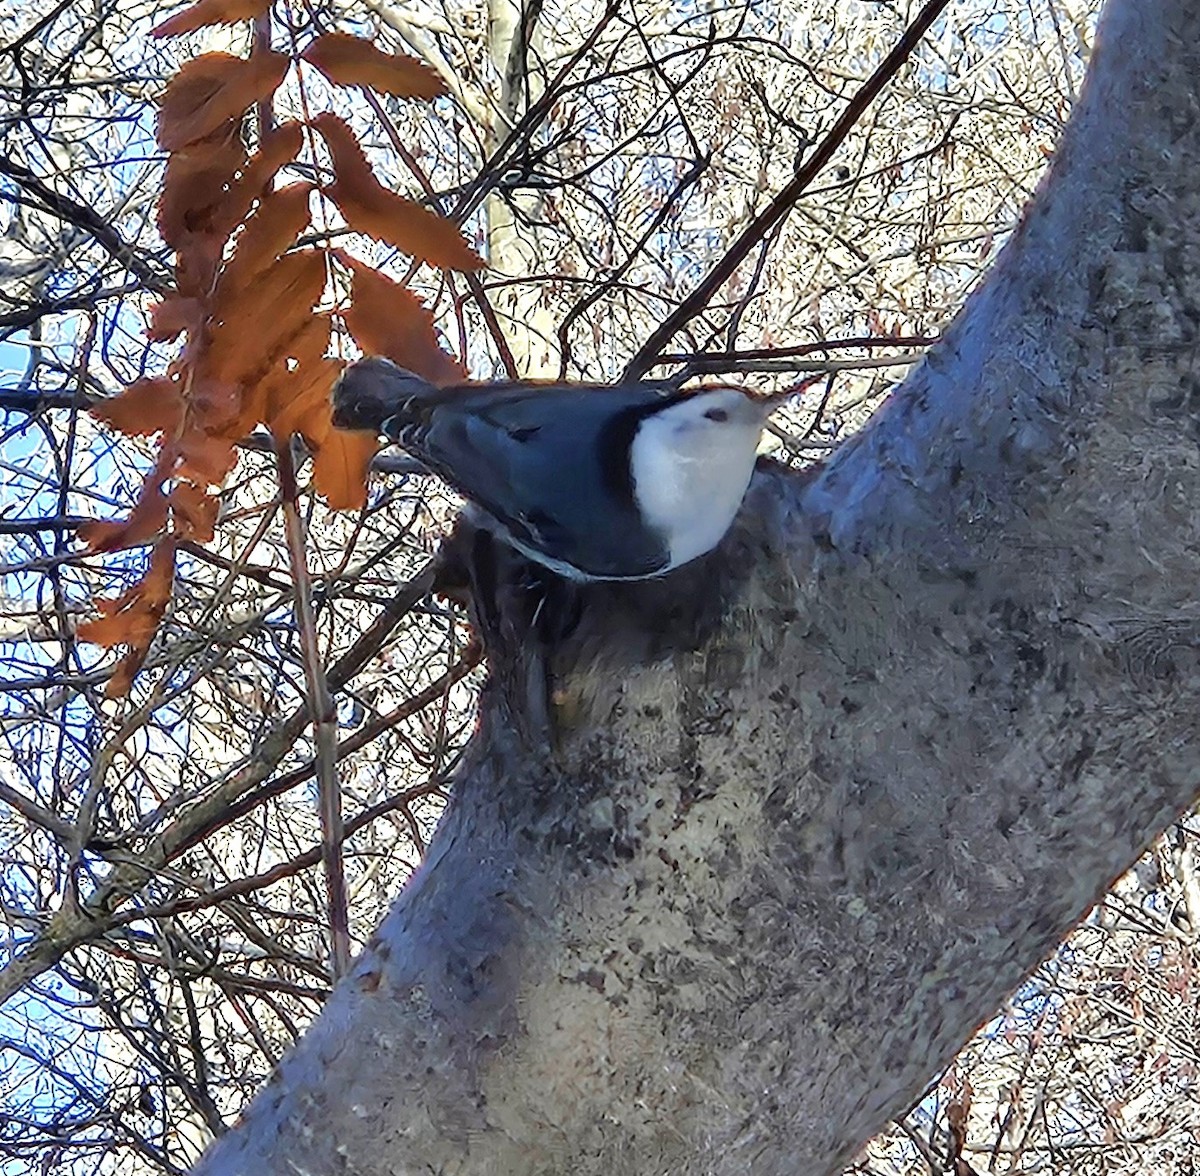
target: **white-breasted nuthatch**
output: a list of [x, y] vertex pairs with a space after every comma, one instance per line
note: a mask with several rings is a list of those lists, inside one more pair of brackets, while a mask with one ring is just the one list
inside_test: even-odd
[[643, 579], [662, 575], [714, 549], [729, 529], [749, 485], [763, 426], [779, 397], [757, 398], [727, 385], [674, 393], [648, 383], [608, 386], [574, 384], [496, 383], [438, 388], [387, 360], [373, 357], [351, 365], [343, 374], [335, 396], [340, 406], [362, 401], [401, 406], [381, 424], [381, 433], [398, 443], [483, 511], [487, 522], [522, 554], [576, 581]]

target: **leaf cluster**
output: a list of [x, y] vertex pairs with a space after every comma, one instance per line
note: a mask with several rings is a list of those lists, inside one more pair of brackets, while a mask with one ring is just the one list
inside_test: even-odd
[[[337, 86], [366, 86], [403, 98], [433, 99], [443, 91], [438, 77], [415, 59], [383, 52], [363, 39], [325, 32], [296, 57], [260, 49], [245, 57], [211, 51], [185, 63], [168, 84], [160, 102], [156, 139], [169, 156], [157, 214], [160, 234], [174, 252], [174, 285], [151, 310], [150, 339], [182, 342], [165, 374], [143, 378], [93, 408], [94, 415], [126, 436], [158, 436], [157, 457], [127, 518], [86, 522], [78, 532], [93, 553], [152, 542], [151, 556], [144, 576], [118, 598], [97, 602], [101, 616], [78, 627], [81, 640], [129, 647], [106, 691], [111, 697], [126, 694], [170, 602], [176, 550], [182, 541], [209, 542], [217, 524], [221, 486], [236, 464], [239, 441], [263, 425], [279, 448], [299, 434], [312, 454], [312, 484], [334, 509], [360, 509], [366, 502], [367, 470], [378, 446], [374, 435], [334, 428], [329, 394], [344, 362], [332, 356], [335, 314], [363, 351], [387, 356], [437, 383], [464, 377], [462, 365], [440, 347], [430, 313], [408, 289], [339, 249], [299, 245], [313, 218], [314, 196], [334, 204], [350, 229], [387, 243], [436, 268], [470, 270], [482, 265], [453, 222], [383, 187], [349, 125], [329, 112], [270, 127], [270, 101], [290, 69], [311, 65]], [[203, 0], [156, 28], [155, 36], [175, 36], [210, 24], [263, 17], [267, 0]], [[332, 162], [332, 180], [275, 185], [281, 172], [304, 152], [316, 155], [318, 134]], [[349, 277], [350, 301], [331, 310], [321, 309], [326, 292], [339, 276]], [[247, 125], [257, 113], [258, 149], [244, 146]]]

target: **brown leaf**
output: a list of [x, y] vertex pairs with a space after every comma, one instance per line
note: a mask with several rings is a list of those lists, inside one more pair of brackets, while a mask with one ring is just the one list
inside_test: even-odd
[[343, 366], [338, 360], [320, 359], [289, 373], [291, 380], [275, 378], [271, 382], [268, 393], [266, 423], [277, 440], [284, 443], [294, 433], [300, 433], [312, 444], [319, 445], [332, 428], [331, 411], [331, 392], [333, 384]]
[[228, 200], [228, 187], [237, 172], [246, 165], [247, 156], [236, 128], [226, 124], [212, 135], [187, 147], [172, 152], [168, 159], [158, 211], [158, 228], [165, 242], [177, 249], [192, 235], [212, 233], [216, 211]]
[[273, 176], [287, 163], [296, 158], [303, 143], [303, 127], [294, 120], [282, 124], [263, 138], [258, 150], [247, 159], [244, 155], [235, 175], [230, 178], [220, 203], [214, 207], [208, 231], [219, 236], [223, 242], [244, 220], [249, 209], [263, 194]]
[[141, 579], [117, 599], [97, 602], [102, 618], [79, 625], [76, 634], [79, 639], [106, 646], [125, 644], [130, 646], [130, 651], [118, 664], [105, 689], [106, 697], [117, 697], [127, 693], [134, 675], [143, 662], [169, 602], [173, 585], [176, 542], [175, 536], [165, 536], [154, 546], [147, 572]]
[[348, 431], [330, 427], [324, 439], [319, 442], [313, 460], [313, 483], [332, 509], [358, 509], [365, 505], [367, 496], [367, 473], [370, 462], [379, 447], [374, 433], [362, 431]]
[[439, 346], [432, 315], [408, 289], [339, 250], [335, 255], [352, 270], [351, 305], [341, 313], [346, 326], [364, 353], [384, 356], [437, 385], [456, 383], [466, 379], [466, 371], [462, 364]]
[[146, 332], [147, 338], [154, 341], [167, 341], [175, 338], [184, 330], [197, 331], [204, 320], [204, 307], [200, 300], [172, 293], [167, 295], [159, 302], [150, 307], [150, 323]]
[[85, 620], [76, 631], [77, 636], [100, 646], [112, 646], [123, 643], [132, 643], [128, 637], [113, 636], [120, 628], [119, 624], [103, 624], [107, 622], [119, 622], [128, 612], [142, 608], [166, 609], [175, 575], [175, 540], [173, 535], [164, 535], [150, 551], [150, 562], [141, 578], [114, 600], [96, 600], [96, 610], [101, 613], [101, 620]]
[[289, 64], [289, 58], [284, 54], [269, 52], [256, 54], [246, 59], [222, 53], [208, 53], [186, 62], [168, 84], [161, 100], [158, 130], [158, 144], [166, 150], [173, 151], [211, 135], [224, 123], [239, 116], [253, 104], [270, 96], [281, 83]]
[[276, 330], [273, 320], [293, 315], [297, 310], [308, 311], [315, 305], [324, 289], [326, 277], [326, 255], [323, 250], [310, 250], [290, 252], [259, 273], [251, 288], [218, 288], [211, 311], [214, 328], [232, 332], [241, 332], [252, 338], [261, 337], [260, 332]]
[[118, 662], [113, 674], [105, 686], [104, 694], [108, 698], [113, 699], [126, 696], [131, 688], [133, 679], [143, 663], [149, 649], [149, 642], [143, 647], [135, 648]]
[[181, 295], [205, 300], [210, 293], [220, 266], [223, 251], [224, 239], [214, 234], [195, 234], [187, 237], [177, 248], [175, 268], [176, 285]]
[[221, 434], [235, 440], [245, 435], [259, 422], [266, 424], [279, 407], [295, 396], [305, 375], [316, 362], [324, 358], [330, 342], [331, 324], [327, 314], [313, 315], [281, 350], [269, 370], [243, 387], [240, 409], [236, 417], [221, 427]]
[[181, 436], [177, 445], [183, 461], [178, 472], [180, 476], [185, 477], [199, 485], [219, 485], [236, 464], [237, 454], [230, 439], [209, 436], [199, 429], [192, 429]]
[[161, 431], [171, 435], [177, 430], [183, 418], [184, 403], [179, 382], [167, 376], [139, 379], [116, 396], [99, 402], [90, 408], [92, 415], [109, 426], [131, 436], [147, 436]]
[[332, 81], [340, 85], [365, 85], [377, 91], [403, 97], [433, 99], [447, 91], [435, 72], [418, 60], [409, 56], [386, 53], [364, 39], [344, 33], [329, 33], [315, 38], [300, 56]]
[[267, 417], [269, 426], [277, 441], [283, 443], [294, 433], [300, 433], [313, 449], [313, 483], [332, 509], [358, 509], [365, 504], [367, 492], [367, 471], [371, 459], [380, 446], [371, 432], [339, 430], [332, 425], [332, 385], [344, 366], [340, 361], [320, 358], [289, 372], [287, 380], [279, 379], [279, 369], [273, 370], [269, 381]]
[[[219, 165], [207, 170], [199, 163], [200, 147], [172, 153], [168, 162], [166, 183], [159, 214], [160, 230], [165, 240], [177, 250], [176, 281], [180, 294], [206, 299], [210, 296], [227, 239], [282, 166], [296, 157], [302, 144], [303, 132], [299, 123], [287, 122], [266, 136], [258, 152], [248, 158], [239, 143], [236, 151], [218, 150]], [[204, 144], [221, 140], [215, 135]], [[188, 166], [175, 167], [183, 159]]]
[[326, 259], [323, 251], [307, 250], [288, 254], [259, 274], [252, 286], [227, 292], [223, 301], [213, 307], [213, 323], [210, 334], [210, 351], [205, 360], [204, 369], [220, 382], [248, 382], [267, 369], [290, 340], [304, 328], [323, 292], [326, 280]]
[[79, 640], [107, 647], [122, 644], [140, 644], [153, 635], [157, 622], [149, 613], [137, 608], [127, 608], [120, 613], [80, 623], [77, 627], [76, 636]]
[[195, 360], [188, 397], [189, 423], [205, 432], [222, 431], [229, 420], [239, 414], [243, 398], [243, 385], [235, 379], [223, 379], [212, 372], [207, 363], [207, 353], [202, 351]]
[[332, 332], [331, 320], [328, 313], [314, 314], [304, 325], [300, 332], [291, 338], [279, 354], [279, 361], [290, 360], [290, 369], [305, 368], [324, 358], [329, 350]]
[[181, 537], [203, 543], [211, 541], [214, 537], [216, 520], [219, 508], [219, 498], [204, 488], [184, 480], [177, 480], [168, 497], [175, 517], [177, 534]]
[[[234, 253], [222, 269], [213, 301], [220, 304], [252, 284], [257, 276], [294, 244], [300, 232], [310, 221], [309, 199], [314, 186], [304, 183], [296, 183], [268, 193], [262, 197], [257, 208], [247, 221], [238, 239]], [[263, 304], [265, 310], [270, 304]]]
[[258, 17], [265, 13], [270, 7], [270, 0], [198, 0], [200, 1], [152, 29], [150, 35], [157, 38], [179, 35], [213, 24], [229, 24]]
[[359, 144], [348, 126], [332, 114], [324, 113], [311, 121], [323, 136], [333, 159], [337, 180], [324, 191], [338, 205], [350, 228], [396, 247], [439, 268], [469, 270], [481, 268], [485, 263], [465, 243], [457, 226], [446, 218], [435, 214], [383, 187], [375, 177]]
[[173, 446], [166, 446], [160, 454], [156, 465], [145, 481], [130, 516], [122, 520], [93, 520], [79, 526], [77, 533], [93, 552], [106, 552], [144, 542], [162, 530], [167, 520], [167, 501], [161, 486], [174, 462], [175, 451]]

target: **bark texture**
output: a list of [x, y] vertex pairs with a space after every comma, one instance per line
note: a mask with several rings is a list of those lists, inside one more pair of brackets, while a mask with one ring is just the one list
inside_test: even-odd
[[1200, 195], [1200, 8], [1190, 0], [1112, 0], [1074, 123], [1023, 226], [946, 338], [870, 426], [814, 475], [760, 470], [734, 533], [714, 557], [655, 584], [595, 587], [573, 598], [547, 585], [537, 639], [550, 642], [548, 707], [527, 622], [529, 591], [500, 566], [483, 616], [494, 666], [480, 728], [430, 857], [280, 1074], [197, 1168], [205, 1176], [288, 1174], [832, 1174], [886, 1118], [908, 1106], [963, 1041], [1200, 788], [1197, 718], [1200, 546]]

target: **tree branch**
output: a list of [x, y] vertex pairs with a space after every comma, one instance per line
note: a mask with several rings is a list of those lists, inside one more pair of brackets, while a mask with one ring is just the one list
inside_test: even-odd
[[55, 191], [28, 168], [4, 156], [0, 156], [0, 175], [8, 176], [39, 200], [46, 210], [83, 229], [149, 291], [162, 292], [171, 287], [167, 274], [156, 272], [132, 247], [122, 240], [116, 230], [95, 211]]
[[786, 215], [831, 158], [849, 133], [887, 83], [906, 62], [920, 40], [947, 5], [948, 0], [929, 0], [908, 29], [848, 104], [828, 133], [788, 183], [744, 230], [696, 289], [670, 314], [643, 345], [626, 368], [623, 380], [636, 380], [657, 363], [658, 355], [684, 325], [704, 309], [751, 251]]
[[578, 587], [540, 578], [483, 534], [466, 544], [492, 679], [446, 815], [424, 864], [306, 1037], [243, 1119], [200, 1163], [199, 1176], [354, 1169], [362, 1176], [402, 1172], [827, 1174], [926, 1089], [927, 1081], [1200, 788], [1200, 606], [1200, 473], [1195, 369], [1200, 338], [1200, 127], [1193, 110], [1200, 65], [1200, 14], [1190, 0], [1113, 0], [1074, 119], [1047, 179], [984, 287], [873, 422], [814, 473], [762, 468], [734, 531], [716, 554], [656, 582]]
[[320, 653], [307, 559], [306, 531], [299, 507], [299, 495], [290, 437], [276, 447], [287, 547], [295, 589], [294, 604], [297, 631], [300, 638], [316, 756], [316, 770], [331, 949], [330, 970], [335, 980], [346, 973], [350, 957], [348, 905], [342, 849], [344, 837], [340, 782], [337, 771], [337, 714]]

